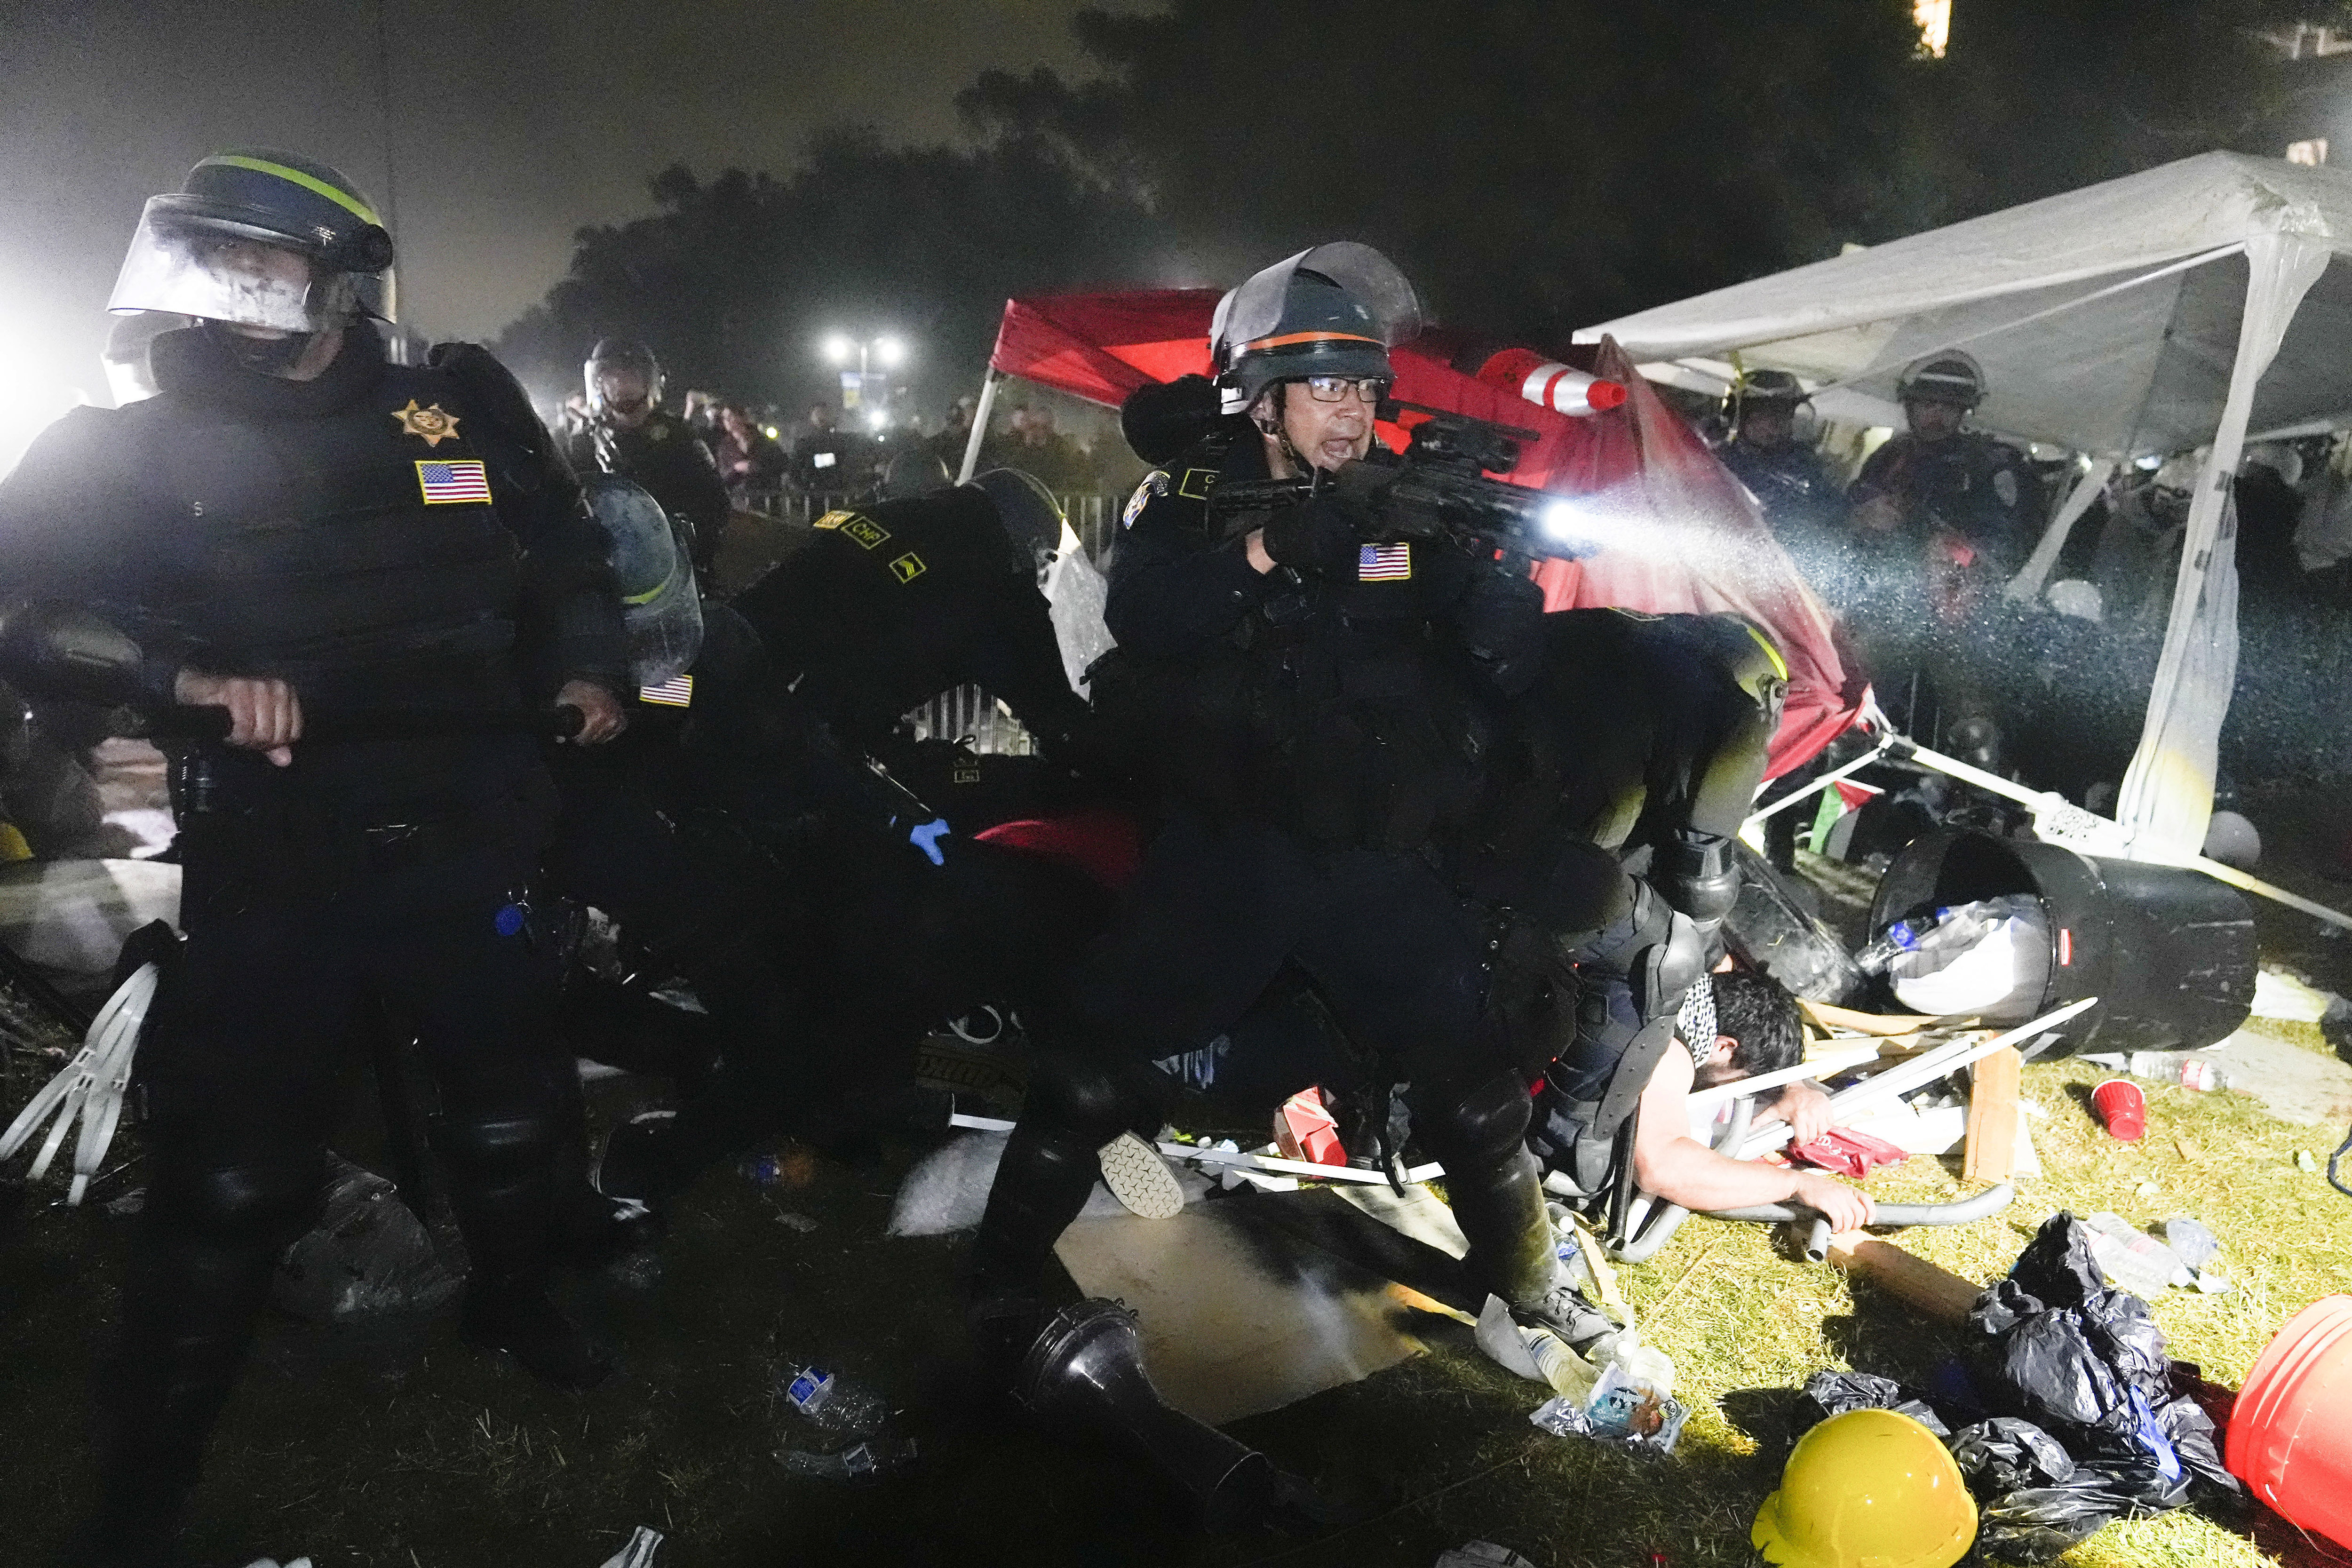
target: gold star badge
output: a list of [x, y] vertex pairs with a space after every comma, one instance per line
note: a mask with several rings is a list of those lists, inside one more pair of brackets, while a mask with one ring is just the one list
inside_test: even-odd
[[458, 416], [446, 413], [437, 404], [420, 408], [413, 397], [404, 409], [392, 411], [391, 416], [401, 423], [404, 434], [419, 437], [430, 447], [436, 447], [442, 440], [457, 438]]

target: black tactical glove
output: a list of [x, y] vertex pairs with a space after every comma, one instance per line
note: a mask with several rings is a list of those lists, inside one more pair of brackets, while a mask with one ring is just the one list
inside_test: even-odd
[[1276, 510], [1263, 529], [1262, 542], [1266, 553], [1278, 563], [1303, 571], [1351, 572], [1360, 564], [1363, 536], [1352, 510], [1332, 498], [1319, 495], [1301, 504]]

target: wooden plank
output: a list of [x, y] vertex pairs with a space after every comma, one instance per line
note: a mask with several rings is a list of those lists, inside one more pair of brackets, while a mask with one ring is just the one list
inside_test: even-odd
[[1851, 1273], [1866, 1277], [1894, 1296], [1937, 1321], [1955, 1324], [1965, 1323], [1969, 1310], [1983, 1289], [1885, 1240], [1857, 1231], [1833, 1235], [1826, 1254], [1828, 1262]]
[[1938, 1023], [1938, 1019], [1931, 1016], [1869, 1014], [1800, 997], [1799, 1007], [1825, 1028], [1840, 1028], [1876, 1035], [1898, 1035], [1910, 1033]]
[[1972, 1070], [1962, 1180], [1969, 1184], [2006, 1182], [2013, 1175], [2017, 1141], [2022, 1058], [2016, 1047], [2002, 1047], [1978, 1061]]

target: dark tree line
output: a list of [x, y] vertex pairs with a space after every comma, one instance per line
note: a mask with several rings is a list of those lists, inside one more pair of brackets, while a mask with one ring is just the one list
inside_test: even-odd
[[1554, 345], [1576, 326], [2216, 147], [2274, 155], [2290, 73], [2260, 31], [2285, 23], [2352, 20], [2338, 0], [1957, 0], [1948, 58], [1925, 58], [1908, 0], [1174, 0], [1163, 15], [1080, 14], [1076, 33], [1107, 78], [1074, 87], [1049, 71], [982, 74], [961, 98], [972, 148], [891, 149], [868, 132], [828, 136], [788, 178], [729, 171], [706, 184], [677, 167], [656, 179], [656, 216], [582, 233], [572, 272], [500, 344], [543, 385], [572, 378], [587, 342], [606, 331], [646, 336], [688, 382], [791, 401], [823, 384], [812, 345], [824, 330], [893, 327], [922, 344], [924, 390], [943, 396], [976, 375], [1007, 295], [1097, 286], [1223, 281], [1322, 237], [1361, 237], [1397, 257], [1444, 321], [1493, 337]]

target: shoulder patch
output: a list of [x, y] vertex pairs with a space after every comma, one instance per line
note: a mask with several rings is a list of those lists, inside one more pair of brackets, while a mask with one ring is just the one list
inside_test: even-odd
[[1205, 500], [1219, 478], [1219, 470], [1213, 468], [1188, 468], [1176, 488], [1176, 493], [1186, 499]]
[[1145, 476], [1124, 506], [1121, 516], [1121, 528], [1130, 528], [1141, 512], [1153, 498], [1168, 494], [1171, 484], [1170, 476], [1163, 470], [1154, 469]]
[[835, 530], [867, 550], [875, 549], [891, 537], [890, 533], [865, 515], [850, 510], [842, 510], [828, 512], [817, 519], [814, 526], [820, 529]]
[[1995, 472], [1992, 480], [1992, 488], [2004, 508], [2013, 508], [2017, 505], [2020, 492], [2017, 476], [2014, 468], [2004, 465]]
[[909, 552], [891, 561], [888, 564], [889, 569], [902, 584], [909, 583], [926, 570], [925, 563], [917, 553]]

